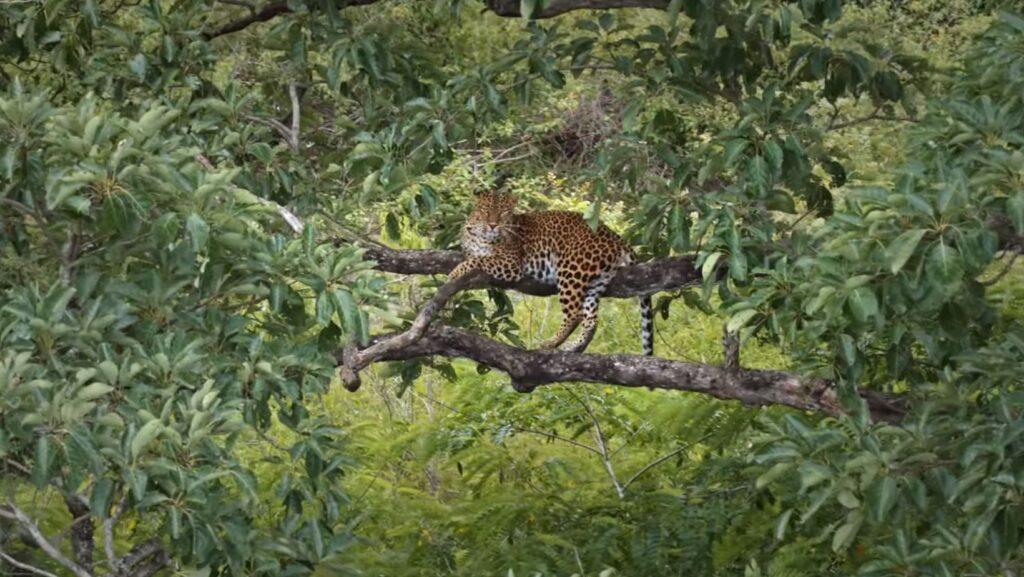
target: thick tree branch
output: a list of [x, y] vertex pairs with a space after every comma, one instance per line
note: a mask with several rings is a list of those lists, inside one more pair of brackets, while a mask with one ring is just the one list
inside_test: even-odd
[[[535, 18], [550, 18], [572, 11], [586, 9], [606, 9], [639, 8], [664, 9], [670, 4], [670, 0], [549, 0], [542, 9], [534, 12], [531, 16]], [[520, 0], [485, 0], [487, 7], [497, 15], [507, 17], [521, 17]]]
[[[695, 266], [695, 256], [674, 256], [633, 265], [620, 269], [609, 285], [603, 297], [623, 298], [636, 297], [696, 284], [701, 281], [701, 273]], [[400, 274], [447, 274], [464, 258], [458, 251], [432, 250], [398, 250], [380, 246], [366, 248], [365, 258], [376, 261], [378, 270]], [[555, 286], [524, 280], [513, 283], [491, 282], [489, 286], [510, 289], [530, 295], [545, 296], [556, 294], [557, 290]]]
[[[271, 20], [281, 15], [293, 12], [287, 1], [268, 2], [262, 9], [254, 12], [250, 11], [248, 16], [225, 24], [215, 30], [204, 33], [204, 37], [208, 40], [243, 30], [251, 25]], [[380, 0], [349, 0], [345, 6], [359, 6], [373, 4]]]
[[87, 572], [91, 573], [93, 569], [94, 553], [94, 538], [95, 526], [88, 505], [80, 496], [73, 494], [65, 498], [65, 503], [73, 518], [70, 529], [71, 541], [71, 549], [76, 563]]
[[[664, 9], [670, 4], [670, 0], [549, 0], [543, 8], [532, 14], [532, 18], [550, 18], [572, 11], [586, 9], [605, 9], [638, 8]], [[218, 28], [204, 33], [203, 36], [208, 40], [243, 30], [254, 24], [266, 22], [284, 14], [292, 13], [292, 9], [287, 1], [275, 1], [267, 4], [259, 10], [250, 9], [247, 16], [224, 24]], [[484, 0], [488, 9], [501, 17], [521, 17], [520, 0]], [[349, 0], [345, 6], [363, 6], [377, 3], [381, 0]]]
[[[634, 355], [599, 355], [549, 351], [527, 351], [454, 327], [429, 325], [449, 299], [460, 290], [489, 285], [484, 273], [475, 272], [444, 284], [420, 311], [410, 328], [402, 332], [376, 337], [369, 346], [361, 350], [351, 345], [336, 354], [341, 377], [347, 389], [354, 391], [360, 387], [360, 371], [377, 362], [406, 360], [437, 355], [452, 358], [467, 358], [507, 373], [517, 391], [528, 392], [541, 385], [575, 381], [698, 392], [755, 406], [776, 404], [835, 415], [842, 412], [835, 389], [831, 382], [778, 371], [745, 370], [737, 366], [722, 367]], [[635, 296], [695, 283], [700, 277], [690, 257], [675, 257], [623, 268], [609, 286], [607, 296]], [[376, 260], [378, 270], [409, 274], [447, 273], [462, 259], [458, 252], [431, 250], [395, 250], [383, 247], [371, 247], [365, 257]], [[863, 394], [875, 419], [894, 420], [902, 416], [904, 410], [899, 400], [865, 390]], [[554, 287], [534, 283], [513, 283], [507, 287], [531, 294], [554, 294]]]
[[[402, 347], [389, 348], [374, 358], [359, 356], [360, 365], [346, 364], [358, 358], [353, 350], [338, 354], [346, 387], [353, 391], [359, 388], [358, 380], [345, 379], [374, 362], [408, 360], [432, 356], [470, 359], [506, 373], [517, 391], [529, 392], [538, 386], [572, 381], [696, 392], [727, 400], [737, 400], [751, 406], [779, 405], [836, 415], [842, 412], [835, 389], [830, 382], [779, 371], [742, 369], [734, 373], [722, 367], [635, 355], [602, 355], [539, 350], [529, 352], [462, 329], [441, 325], [428, 328], [422, 337]], [[900, 401], [880, 393], [861, 391], [874, 418], [887, 421], [899, 420], [905, 411]], [[385, 336], [375, 339], [379, 342], [393, 337]]]

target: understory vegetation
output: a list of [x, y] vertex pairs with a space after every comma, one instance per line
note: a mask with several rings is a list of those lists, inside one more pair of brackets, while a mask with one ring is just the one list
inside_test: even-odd
[[[515, 0], [0, 1], [0, 573], [19, 576], [629, 576], [814, 577], [826, 575], [1016, 577], [1024, 572], [1024, 250], [1024, 3], [998, 0]], [[350, 393], [338, 377], [348, 354], [403, 332], [445, 280], [443, 266], [410, 275], [366, 256], [374, 250], [437, 256], [458, 248], [460, 229], [476, 193], [497, 188], [517, 194], [522, 210], [569, 209], [605, 223], [626, 238], [642, 261], [693, 268], [693, 280], [654, 294], [657, 358], [635, 360], [640, 370], [714, 371], [714, 389], [696, 393], [688, 380], [654, 390], [618, 381], [576, 382], [570, 370], [526, 394], [514, 390], [508, 372], [461, 351], [361, 366], [361, 389]], [[560, 321], [557, 298], [491, 287], [456, 294], [434, 322], [528, 350], [552, 335]], [[635, 298], [605, 298], [590, 355], [639, 354], [639, 312]], [[739, 341], [740, 368], [726, 362], [731, 341]], [[553, 374], [575, 355], [549, 356]]]

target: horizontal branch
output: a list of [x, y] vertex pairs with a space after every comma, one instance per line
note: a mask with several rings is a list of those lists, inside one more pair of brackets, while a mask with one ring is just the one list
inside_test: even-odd
[[[617, 298], [637, 297], [701, 283], [701, 273], [695, 266], [695, 257], [688, 255], [663, 258], [621, 268], [608, 286], [603, 296]], [[376, 261], [378, 270], [398, 274], [447, 274], [464, 259], [459, 251], [426, 249], [420, 250], [398, 250], [380, 246], [372, 246], [366, 250], [365, 258]], [[522, 293], [539, 296], [549, 296], [557, 293], [556, 286], [524, 280], [513, 283], [490, 282], [489, 286], [516, 290]]]
[[[549, 18], [573, 11], [587, 9], [599, 10], [604, 9], [638, 8], [665, 9], [669, 6], [671, 0], [549, 0], [545, 3], [536, 3], [543, 4], [543, 8], [538, 7], [531, 16], [535, 18]], [[522, 15], [520, 11], [521, 0], [485, 0], [487, 7], [497, 15], [507, 17], [518, 17]]]
[[[533, 14], [532, 18], [550, 18], [572, 11], [586, 9], [651, 8], [656, 9], [665, 9], [671, 0], [548, 0], [545, 6]], [[243, 30], [254, 24], [269, 21], [281, 15], [291, 13], [292, 9], [288, 1], [275, 1], [267, 4], [262, 8], [255, 11], [251, 10], [247, 16], [224, 24], [217, 29], [204, 33], [204, 37], [208, 40]], [[501, 17], [521, 17], [520, 0], [484, 0], [488, 9]], [[349, 0], [344, 6], [363, 6], [377, 3], [381, 0]]]
[[[359, 389], [358, 371], [375, 362], [401, 361], [433, 356], [469, 359], [506, 373], [511, 377], [513, 387], [519, 392], [529, 392], [538, 386], [569, 382], [586, 382], [633, 387], [696, 392], [727, 400], [737, 400], [749, 406], [779, 405], [836, 415], [842, 413], [835, 388], [829, 381], [779, 371], [746, 369], [730, 370], [724, 367], [627, 354], [605, 355], [542, 350], [532, 351], [520, 349], [465, 330], [443, 325], [435, 325], [425, 330], [422, 335], [399, 346], [379, 349], [377, 354], [363, 355], [350, 349], [337, 355], [343, 381], [349, 390]], [[879, 393], [862, 391], [875, 420], [897, 421], [905, 411], [899, 400]], [[373, 340], [375, 344], [389, 341], [397, 335], [384, 335]]]

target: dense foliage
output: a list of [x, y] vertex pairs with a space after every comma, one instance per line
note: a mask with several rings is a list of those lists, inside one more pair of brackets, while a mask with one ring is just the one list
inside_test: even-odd
[[[670, 1], [663, 10], [582, 11], [536, 20], [552, 2], [520, 2], [523, 18], [502, 18], [469, 1], [366, 2], [40, 1], [0, 2], [0, 567], [13, 574], [175, 575], [1018, 575], [1024, 568], [1020, 531], [1024, 485], [1024, 290], [1015, 256], [1024, 245], [1024, 5], [980, 1]], [[720, 363], [722, 326], [743, 338], [743, 364], [829, 378], [842, 395], [847, 416], [825, 417], [777, 408], [755, 409], [700, 396], [568, 384], [518, 396], [488, 367], [436, 359], [378, 367], [357, 396], [332, 388], [337, 350], [406, 323], [438, 280], [395, 279], [363, 259], [363, 247], [379, 241], [403, 248], [453, 248], [472, 193], [500, 182], [529, 206], [577, 209], [622, 231], [644, 258], [695, 253], [705, 282], [658, 296], [658, 355], [701, 363]], [[550, 301], [491, 291], [461, 294], [445, 319], [532, 348], [558, 324]], [[593, 353], [637, 351], [633, 304], [606, 303]], [[908, 414], [897, 423], [872, 422], [857, 388], [904, 397]], [[275, 6], [281, 9], [249, 27], [231, 27]]]

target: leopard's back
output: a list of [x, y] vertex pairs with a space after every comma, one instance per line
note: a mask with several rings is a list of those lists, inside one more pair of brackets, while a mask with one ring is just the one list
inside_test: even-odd
[[595, 231], [579, 213], [564, 211], [540, 211], [519, 215], [516, 239], [520, 246], [525, 275], [535, 280], [551, 284], [556, 283], [558, 270], [563, 269], [572, 272], [572, 277], [582, 280], [613, 271], [632, 262], [632, 250], [615, 233], [601, 223]]

